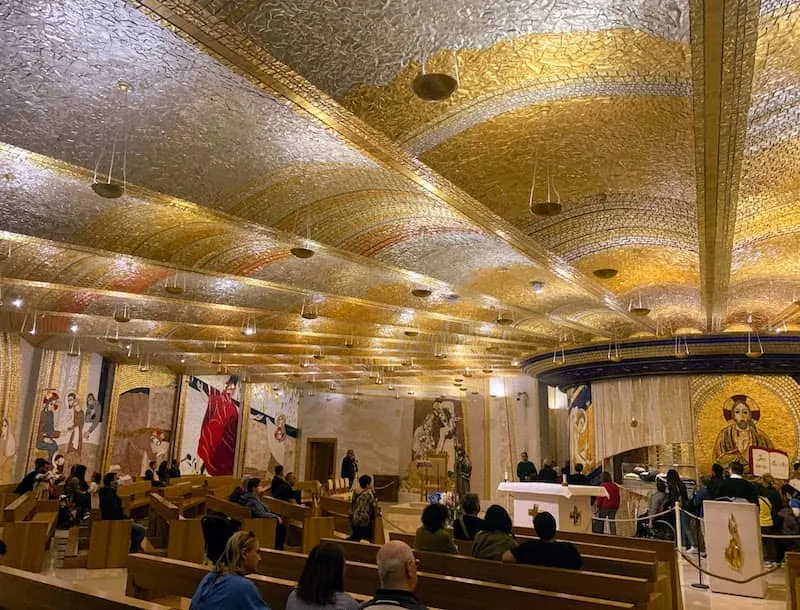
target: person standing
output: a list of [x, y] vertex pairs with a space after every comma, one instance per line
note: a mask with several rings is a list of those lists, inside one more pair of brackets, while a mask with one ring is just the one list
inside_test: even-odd
[[758, 504], [758, 496], [755, 486], [750, 482], [743, 478], [744, 470], [744, 466], [738, 462], [732, 462], [729, 466], [729, 476], [719, 488], [717, 498], [730, 498], [728, 499], [740, 498], [744, 499], [754, 504]]
[[358, 472], [358, 463], [353, 449], [349, 449], [342, 461], [340, 476], [348, 480], [350, 488], [352, 488]]
[[724, 481], [724, 469], [720, 464], [716, 463], [712, 465], [712, 475], [709, 480], [708, 485], [709, 499], [714, 499], [719, 497], [719, 490]]
[[[99, 492], [99, 502], [102, 520], [127, 520], [132, 519], [124, 513], [121, 499], [118, 495], [117, 490], [119, 484], [118, 475], [114, 472], [109, 472], [104, 476], [103, 485]], [[129, 552], [133, 553], [140, 552], [142, 543], [146, 535], [146, 528], [141, 525], [136, 523], [131, 520], [131, 539]]]
[[550, 461], [545, 461], [541, 470], [538, 474], [538, 479], [540, 482], [553, 483], [559, 483], [559, 478], [558, 474], [556, 470], [552, 465]]
[[613, 482], [610, 472], [604, 471], [601, 476], [601, 486], [607, 493], [609, 497], [598, 496], [596, 500], [597, 513], [592, 522], [592, 527], [593, 533], [604, 533], [606, 519], [609, 519], [609, 530], [611, 535], [616, 535], [616, 527], [615, 518], [620, 505], [620, 493], [619, 486]]
[[374, 524], [379, 510], [376, 496], [372, 487], [372, 478], [368, 475], [362, 475], [359, 479], [360, 491], [353, 493], [353, 498], [351, 502], [351, 525], [352, 533], [348, 540], [358, 541], [365, 539], [372, 541]]
[[589, 485], [590, 483], [589, 478], [582, 473], [584, 468], [583, 464], [577, 463], [579, 464], [575, 464], [574, 470], [575, 470], [574, 474], [568, 474], [568, 480], [569, 484], [580, 485]]
[[522, 452], [520, 461], [517, 465], [516, 471], [518, 480], [521, 482], [532, 482], [537, 480], [537, 470], [534, 463], [528, 459], [528, 452]]

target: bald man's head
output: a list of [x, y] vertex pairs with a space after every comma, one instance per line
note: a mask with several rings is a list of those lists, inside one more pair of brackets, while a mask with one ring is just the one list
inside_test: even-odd
[[406, 543], [399, 541], [390, 541], [381, 547], [377, 555], [377, 565], [381, 589], [389, 589], [413, 591], [417, 585], [416, 562], [412, 549]]

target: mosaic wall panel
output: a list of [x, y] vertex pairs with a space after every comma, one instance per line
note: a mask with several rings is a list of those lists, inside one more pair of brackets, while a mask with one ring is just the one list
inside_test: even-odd
[[185, 378], [184, 404], [181, 416], [180, 446], [179, 455], [181, 472], [187, 474], [234, 475], [238, 439], [241, 407], [241, 389], [238, 376], [200, 376], [189, 376]]
[[178, 380], [176, 374], [166, 368], [154, 367], [149, 372], [142, 372], [137, 365], [119, 365], [115, 373], [115, 391], [111, 409], [114, 423], [109, 448], [109, 466], [119, 466], [123, 474], [142, 475], [151, 460], [159, 465], [170, 458], [170, 449], [174, 439], [173, 424], [175, 416], [177, 387]]
[[268, 477], [276, 465], [283, 465], [286, 473], [294, 471], [297, 447], [299, 392], [293, 388], [274, 390], [272, 384], [249, 384], [247, 388], [249, 413], [247, 424], [244, 457], [244, 473], [258, 476], [262, 478]]
[[708, 473], [714, 461], [724, 465], [737, 461], [748, 464], [750, 446], [765, 446], [787, 451], [791, 463], [796, 456], [800, 425], [800, 385], [797, 379], [789, 376], [722, 375], [692, 376], [691, 381], [692, 406], [695, 423], [695, 451], [699, 473]]
[[69, 356], [66, 352], [45, 350], [41, 358], [37, 395], [31, 437], [31, 446], [27, 459], [29, 468], [37, 457], [42, 457], [54, 464], [56, 473], [68, 472], [71, 465], [84, 464], [89, 472], [101, 470], [103, 452], [105, 444], [108, 415], [106, 408], [106, 392], [109, 368], [100, 355], [85, 353], [78, 357]]

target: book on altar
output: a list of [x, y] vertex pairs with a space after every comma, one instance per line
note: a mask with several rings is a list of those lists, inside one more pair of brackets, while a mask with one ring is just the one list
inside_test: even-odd
[[750, 466], [753, 476], [762, 476], [766, 474], [771, 474], [775, 479], [789, 480], [789, 458], [787, 453], [781, 450], [755, 447], [750, 447]]

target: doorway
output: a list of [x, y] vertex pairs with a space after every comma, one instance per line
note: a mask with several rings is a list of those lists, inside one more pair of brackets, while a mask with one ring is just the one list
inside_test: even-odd
[[337, 443], [337, 438], [312, 438], [307, 440], [306, 463], [306, 480], [319, 480], [323, 486], [327, 487], [327, 481], [335, 476], [335, 466]]

